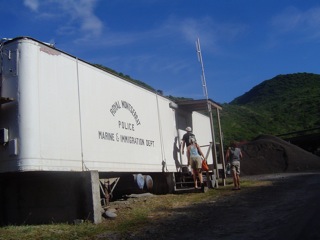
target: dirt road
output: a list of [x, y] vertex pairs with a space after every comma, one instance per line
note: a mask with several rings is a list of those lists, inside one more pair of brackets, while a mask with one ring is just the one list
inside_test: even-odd
[[309, 173], [307, 174], [281, 174], [258, 176], [262, 179], [271, 179], [273, 184], [256, 189], [243, 189], [231, 195], [218, 200], [195, 205], [191, 207], [174, 210], [171, 218], [156, 223], [152, 223], [142, 232], [129, 239], [198, 239], [235, 239], [239, 240], [244, 239], [320, 239], [320, 173]]

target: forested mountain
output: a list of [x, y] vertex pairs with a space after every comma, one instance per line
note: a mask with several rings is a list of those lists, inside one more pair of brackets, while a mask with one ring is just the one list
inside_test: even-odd
[[246, 93], [236, 98], [228, 104], [222, 104], [221, 121], [224, 138], [224, 142], [227, 143], [231, 140], [249, 140], [261, 134], [268, 134], [275, 135], [312, 128], [320, 126], [320, 75], [309, 73], [294, 73], [296, 74], [279, 75], [256, 86]]

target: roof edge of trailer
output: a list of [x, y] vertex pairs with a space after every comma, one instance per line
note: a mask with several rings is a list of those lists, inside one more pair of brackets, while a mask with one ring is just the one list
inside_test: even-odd
[[178, 101], [175, 103], [179, 106], [177, 107], [188, 111], [207, 111], [209, 106], [212, 108], [219, 109], [217, 110], [222, 110], [222, 106], [216, 102], [210, 99], [201, 99], [197, 100], [184, 100]]
[[[55, 47], [54, 44], [47, 43], [28, 36], [17, 36], [19, 37], [11, 38], [4, 38], [0, 39], [0, 45], [3, 44], [3, 45], [8, 44], [11, 42], [22, 40], [30, 40], [46, 46], [67, 55], [75, 59], [79, 60], [88, 64], [100, 70], [108, 73], [121, 79], [131, 83], [143, 89], [144, 89], [169, 100], [169, 101], [173, 102], [173, 100], [169, 98], [171, 97], [163, 96], [161, 93], [160, 95], [158, 90], [153, 90], [138, 84], [132, 80], [128, 79], [117, 74], [105, 68], [101, 68], [94, 64], [86, 61], [68, 53]], [[210, 99], [206, 100], [207, 99], [201, 99], [199, 100], [183, 100], [174, 102], [179, 106], [179, 108], [190, 111], [204, 111], [208, 109], [207, 100], [211, 107], [222, 110], [222, 106]]]
[[98, 64], [91, 63], [66, 52], [58, 48], [56, 48], [54, 44], [47, 43], [28, 36], [18, 36], [20, 37], [8, 38], [4, 38], [0, 39], [0, 44], [4, 45], [13, 42], [21, 40], [30, 40], [44, 45], [57, 51], [67, 55], [72, 58], [79, 60], [88, 64], [94, 67], [110, 74], [119, 78], [135, 85], [141, 88], [154, 93], [163, 97], [169, 99], [169, 98], [162, 95], [155, 89], [153, 90], [142, 85], [140, 85], [133, 80], [121, 76], [115, 72], [111, 71], [107, 69], [108, 67], [102, 65], [104, 68], [97, 66]]
[[20, 37], [10, 38], [4, 38], [0, 39], [0, 44], [8, 44], [15, 41], [24, 40], [30, 40], [36, 42], [40, 44], [43, 44], [48, 47], [67, 55], [75, 59], [79, 60], [88, 64], [94, 67], [110, 74], [124, 80], [133, 84], [139, 87], [149, 91], [155, 93], [159, 95], [158, 91], [154, 89], [154, 90], [148, 88], [141, 85], [140, 85], [132, 80], [129, 79], [119, 75], [114, 72], [107, 69], [108, 67], [102, 65], [104, 68], [97, 66], [98, 64], [91, 63], [87, 61], [77, 57], [62, 50], [58, 48], [56, 48], [54, 44], [47, 43], [28, 36], [18, 36]]

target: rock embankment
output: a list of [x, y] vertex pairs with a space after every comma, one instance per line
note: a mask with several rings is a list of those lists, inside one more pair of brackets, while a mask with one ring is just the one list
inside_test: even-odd
[[241, 148], [244, 156], [241, 162], [241, 171], [243, 175], [251, 175], [275, 173], [288, 172], [295, 172], [316, 171], [320, 170], [320, 158], [316, 155], [306, 151], [299, 147], [274, 136], [266, 135], [261, 135], [252, 141], [241, 144]]

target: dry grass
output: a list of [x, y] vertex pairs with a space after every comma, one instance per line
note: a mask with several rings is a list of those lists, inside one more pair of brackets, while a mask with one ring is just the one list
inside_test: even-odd
[[[125, 201], [112, 203], [112, 207], [117, 209], [117, 216], [114, 220], [106, 219], [100, 224], [96, 225], [89, 222], [85, 222], [79, 225], [61, 224], [54, 224], [34, 226], [9, 226], [0, 228], [0, 240], [16, 240], [31, 239], [35, 240], [50, 239], [69, 240], [79, 239], [83, 240], [88, 239], [106, 239], [117, 236], [124, 236], [130, 232], [137, 231], [153, 221], [170, 217], [173, 209], [186, 207], [203, 202], [210, 201], [214, 201], [224, 196], [234, 194], [234, 191], [230, 191], [232, 187], [230, 179], [227, 182], [227, 186], [216, 189], [211, 189], [206, 193], [174, 194], [160, 195], [154, 196], [154, 195], [137, 198], [130, 198]], [[270, 182], [264, 181], [242, 181], [242, 187], [247, 189], [264, 186], [270, 184]]]

